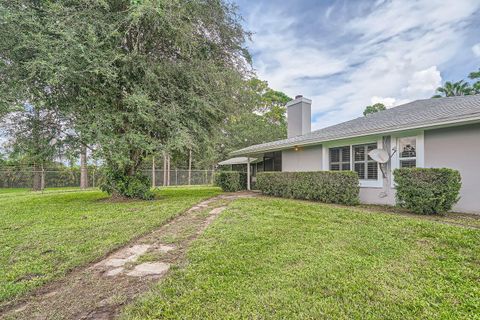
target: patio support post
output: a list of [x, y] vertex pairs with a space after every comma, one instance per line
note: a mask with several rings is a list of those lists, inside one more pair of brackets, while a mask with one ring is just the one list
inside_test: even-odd
[[250, 179], [251, 179], [250, 176], [251, 175], [250, 168], [250, 158], [251, 157], [247, 156], [247, 190], [251, 190]]

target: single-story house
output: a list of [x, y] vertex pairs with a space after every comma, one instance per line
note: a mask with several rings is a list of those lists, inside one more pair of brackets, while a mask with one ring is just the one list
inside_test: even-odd
[[[462, 180], [461, 199], [453, 210], [461, 212], [480, 213], [480, 95], [473, 95], [419, 100], [311, 132], [311, 100], [298, 96], [287, 104], [288, 135], [286, 139], [252, 146], [232, 152], [232, 156], [245, 157], [248, 164], [252, 158], [262, 159], [267, 155], [276, 155], [277, 163], [266, 171], [310, 171], [333, 170], [352, 170], [358, 173], [360, 180], [360, 200], [365, 203], [395, 205], [395, 184], [393, 180], [393, 169], [405, 167], [445, 167], [459, 170]], [[373, 160], [368, 154], [373, 149], [384, 149], [391, 158], [387, 163], [381, 165]], [[248, 175], [253, 174], [251, 166], [247, 166]]]

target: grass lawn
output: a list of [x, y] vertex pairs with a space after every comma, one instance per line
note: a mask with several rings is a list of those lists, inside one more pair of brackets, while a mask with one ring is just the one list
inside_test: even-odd
[[186, 268], [174, 270], [162, 283], [126, 310], [124, 317], [128, 319], [266, 319], [439, 319], [478, 319], [480, 314], [480, 230], [448, 225], [411, 216], [402, 216], [298, 201], [269, 198], [236, 200], [189, 250], [189, 264]]
[[86, 264], [103, 256], [108, 252], [134, 238], [155, 228], [203, 199], [219, 194], [221, 189], [211, 187], [188, 187], [184, 188], [170, 188], [160, 191], [156, 201], [136, 201], [117, 203], [106, 201], [107, 195], [96, 190], [82, 192], [69, 190], [67, 193], [60, 190], [41, 193], [23, 191], [0, 194], [0, 305], [39, 286], [52, 279], [61, 276], [74, 267]]

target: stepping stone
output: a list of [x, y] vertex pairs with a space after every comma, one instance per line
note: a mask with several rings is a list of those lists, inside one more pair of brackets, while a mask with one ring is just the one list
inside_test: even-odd
[[160, 275], [168, 271], [170, 266], [169, 264], [161, 262], [147, 262], [149, 263], [144, 263], [136, 266], [133, 270], [126, 274], [129, 276], [139, 277], [143, 276]]
[[104, 264], [107, 266], [114, 267], [120, 267], [126, 264], [126, 263], [130, 261], [127, 259], [117, 259], [114, 258], [106, 260]]
[[135, 261], [142, 255], [147, 252], [151, 245], [135, 245], [131, 247], [124, 249], [110, 257], [99, 263], [111, 267], [119, 267], [124, 266], [127, 262], [131, 262]]
[[122, 273], [124, 269], [123, 267], [119, 267], [119, 268], [112, 269], [105, 273], [107, 274], [104, 275], [109, 276], [114, 276], [118, 275]]
[[166, 253], [170, 251], [175, 249], [175, 246], [171, 245], [160, 245], [158, 248], [159, 251]]

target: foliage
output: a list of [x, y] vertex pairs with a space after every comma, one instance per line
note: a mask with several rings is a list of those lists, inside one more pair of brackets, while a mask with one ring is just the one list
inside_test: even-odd
[[447, 81], [443, 86], [436, 89], [436, 91], [438, 94], [433, 96], [433, 98], [448, 97], [455, 96], [459, 96], [470, 95], [475, 93], [469, 83], [464, 81], [465, 80], [459, 80], [461, 81], [453, 82]]
[[480, 69], [477, 71], [471, 72], [468, 77], [472, 80], [476, 80], [473, 84], [472, 86], [475, 91], [476, 94], [480, 94]]
[[475, 319], [479, 313], [478, 292], [480, 285], [478, 281], [478, 254], [480, 230], [449, 225], [412, 216], [402, 216], [288, 199], [255, 198], [235, 200], [216, 220], [188, 252], [189, 265], [174, 270], [149, 293], [127, 308], [124, 319], [363, 319]]
[[141, 201], [115, 202], [109, 201], [105, 194], [99, 191], [48, 191], [42, 194], [23, 191], [5, 194], [0, 190], [0, 274], [0, 307], [6, 302], [29, 292], [45, 283], [62, 276], [76, 267], [96, 261], [108, 253], [138, 237], [155, 229], [200, 201], [219, 194], [221, 190], [211, 187], [191, 187], [187, 188], [167, 188], [160, 191], [158, 201]]
[[[234, 6], [222, 0], [190, 1], [185, 0], [133, 1], [122, 0], [114, 1], [92, 0], [79, 5], [74, 1], [39, 1], [14, 0], [1, 2], [0, 29], [1, 36], [0, 45], [0, 77], [6, 80], [0, 86], [1, 105], [22, 104], [26, 101], [45, 110], [56, 110], [67, 127], [82, 138], [83, 143], [95, 145], [98, 155], [111, 170], [120, 173], [114, 177], [134, 177], [147, 156], [159, 151], [191, 146], [193, 142], [210, 137], [222, 122], [236, 109], [245, 77], [249, 75], [249, 55], [244, 45], [248, 34], [243, 29]], [[121, 178], [117, 183], [123, 184], [125, 179]]]
[[423, 214], [434, 214], [447, 212], [458, 202], [461, 185], [461, 178], [460, 173], [456, 170], [445, 168], [403, 168], [394, 170], [396, 189], [397, 204], [401, 206], [409, 209], [416, 213]]
[[223, 191], [228, 192], [234, 192], [246, 189], [247, 185], [247, 176], [245, 172], [233, 171], [220, 171], [215, 174], [215, 185], [221, 187]]
[[100, 187], [100, 189], [115, 197], [139, 198], [138, 199], [150, 200], [154, 198], [154, 192], [150, 189], [151, 185], [151, 182], [149, 178], [139, 173], [132, 176], [123, 175], [121, 172], [107, 168], [104, 173], [105, 179], [104, 183]]
[[261, 172], [257, 173], [256, 188], [262, 191], [263, 194], [282, 197], [320, 201], [326, 203], [334, 203], [350, 205], [356, 205], [359, 201], [359, 183], [358, 176], [355, 172], [349, 171], [320, 171], [318, 172]]
[[363, 113], [364, 116], [366, 116], [369, 114], [375, 113], [381, 111], [386, 110], [386, 108], [384, 104], [380, 103], [375, 103], [377, 104], [370, 105], [366, 107]]
[[286, 138], [287, 134], [286, 109], [285, 104], [292, 99], [282, 92], [276, 91], [268, 87], [268, 82], [259, 80], [255, 77], [244, 82], [241, 93], [241, 104], [234, 114], [228, 117], [217, 131], [213, 139], [210, 139], [199, 144], [194, 157], [199, 165], [203, 167], [209, 167], [220, 160], [228, 158], [228, 154], [233, 151], [252, 145]]

